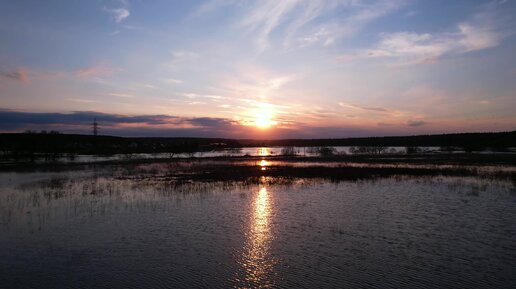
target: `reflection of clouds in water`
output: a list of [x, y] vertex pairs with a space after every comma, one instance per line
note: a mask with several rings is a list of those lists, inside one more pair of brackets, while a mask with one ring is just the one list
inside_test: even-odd
[[270, 223], [271, 225], [272, 202], [270, 193], [265, 186], [261, 186], [254, 198], [252, 205], [252, 211], [250, 223], [246, 233], [247, 238], [241, 260], [238, 261], [244, 275], [236, 280], [242, 283], [238, 287], [242, 288], [251, 287], [269, 287], [273, 286], [271, 275], [275, 261], [270, 255], [270, 245], [272, 238]]

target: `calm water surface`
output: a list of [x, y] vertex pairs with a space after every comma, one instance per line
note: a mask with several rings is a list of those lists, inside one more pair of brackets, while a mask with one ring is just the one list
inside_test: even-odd
[[209, 183], [193, 182], [179, 185], [157, 179], [135, 180], [130, 177], [130, 170], [94, 169], [64, 172], [0, 173], [0, 288], [226, 288], [230, 287], [317, 288], [514, 288], [516, 284], [516, 192], [513, 182], [486, 179], [431, 177], [409, 178], [405, 177], [353, 182], [331, 182], [324, 180], [290, 179], [279, 183], [265, 177], [255, 184], [213, 182]]
[[[77, 155], [72, 158], [68, 157], [61, 157], [55, 160], [50, 160], [65, 163], [86, 163], [135, 159], [160, 159], [183, 158], [201, 158], [224, 157], [247, 156], [260, 156], [264, 157], [271, 156], [280, 156], [284, 147], [243, 147], [241, 148], [229, 148], [202, 152], [173, 154], [167, 153], [143, 153], [125, 154], [103, 155]], [[318, 152], [311, 152], [310, 147], [292, 147], [298, 156], [318, 156]], [[351, 146], [334, 146], [335, 152], [337, 154], [350, 154]], [[387, 152], [394, 153], [405, 153], [405, 147], [389, 147]], [[421, 147], [424, 151], [431, 152], [439, 152], [439, 147]], [[50, 161], [43, 158], [39, 158], [34, 161], [38, 163], [44, 163]]]

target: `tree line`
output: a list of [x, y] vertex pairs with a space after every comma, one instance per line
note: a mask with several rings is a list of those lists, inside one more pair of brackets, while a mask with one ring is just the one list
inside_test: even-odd
[[440, 147], [442, 151], [460, 149], [468, 152], [489, 149], [501, 151], [511, 147], [516, 147], [516, 132], [450, 134], [389, 137], [354, 138], [332, 139], [297, 139], [275, 140], [243, 140], [218, 138], [154, 137], [127, 138], [123, 137], [62, 134], [55, 131], [43, 131], [39, 132], [27, 131], [26, 133], [8, 134], [0, 134], [0, 156], [12, 158], [28, 158], [43, 157], [49, 159], [65, 156], [73, 157], [78, 154], [95, 154], [99, 155], [145, 153], [193, 154], [199, 152], [233, 148], [268, 146], [280, 146], [285, 147], [284, 155], [294, 155], [293, 147], [306, 147], [310, 150], [318, 150], [316, 154], [325, 155], [331, 155], [335, 154], [334, 146], [351, 146], [352, 153], [362, 153], [379, 154], [383, 153], [390, 147], [406, 147], [407, 153], [416, 153], [421, 152], [420, 147], [429, 146]]

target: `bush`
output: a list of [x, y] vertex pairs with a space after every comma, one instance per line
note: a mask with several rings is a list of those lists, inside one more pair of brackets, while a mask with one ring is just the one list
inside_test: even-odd
[[461, 148], [453, 146], [441, 146], [440, 149], [440, 151], [445, 152], [449, 152], [460, 151], [461, 149]]
[[487, 149], [484, 147], [479, 145], [473, 144], [464, 145], [462, 149], [466, 152], [473, 152], [484, 151]]
[[405, 148], [407, 154], [413, 154], [422, 152], [422, 149], [418, 147], [414, 146], [409, 146]]
[[358, 147], [354, 146], [356, 147], [351, 147], [349, 151], [350, 151], [351, 154], [383, 154], [387, 152], [388, 151], [388, 147], [380, 146], [362, 146]]
[[281, 150], [281, 155], [286, 156], [295, 156], [297, 152], [296, 151], [294, 147], [283, 147]]
[[319, 147], [318, 150], [318, 154], [323, 157], [327, 157], [332, 156], [336, 154], [336, 149], [333, 147]]

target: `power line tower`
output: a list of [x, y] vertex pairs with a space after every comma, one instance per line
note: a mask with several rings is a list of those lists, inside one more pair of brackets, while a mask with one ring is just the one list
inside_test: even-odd
[[99, 125], [95, 117], [94, 120], [94, 121], [92, 125], [93, 129], [93, 135], [96, 136], [98, 135]]

